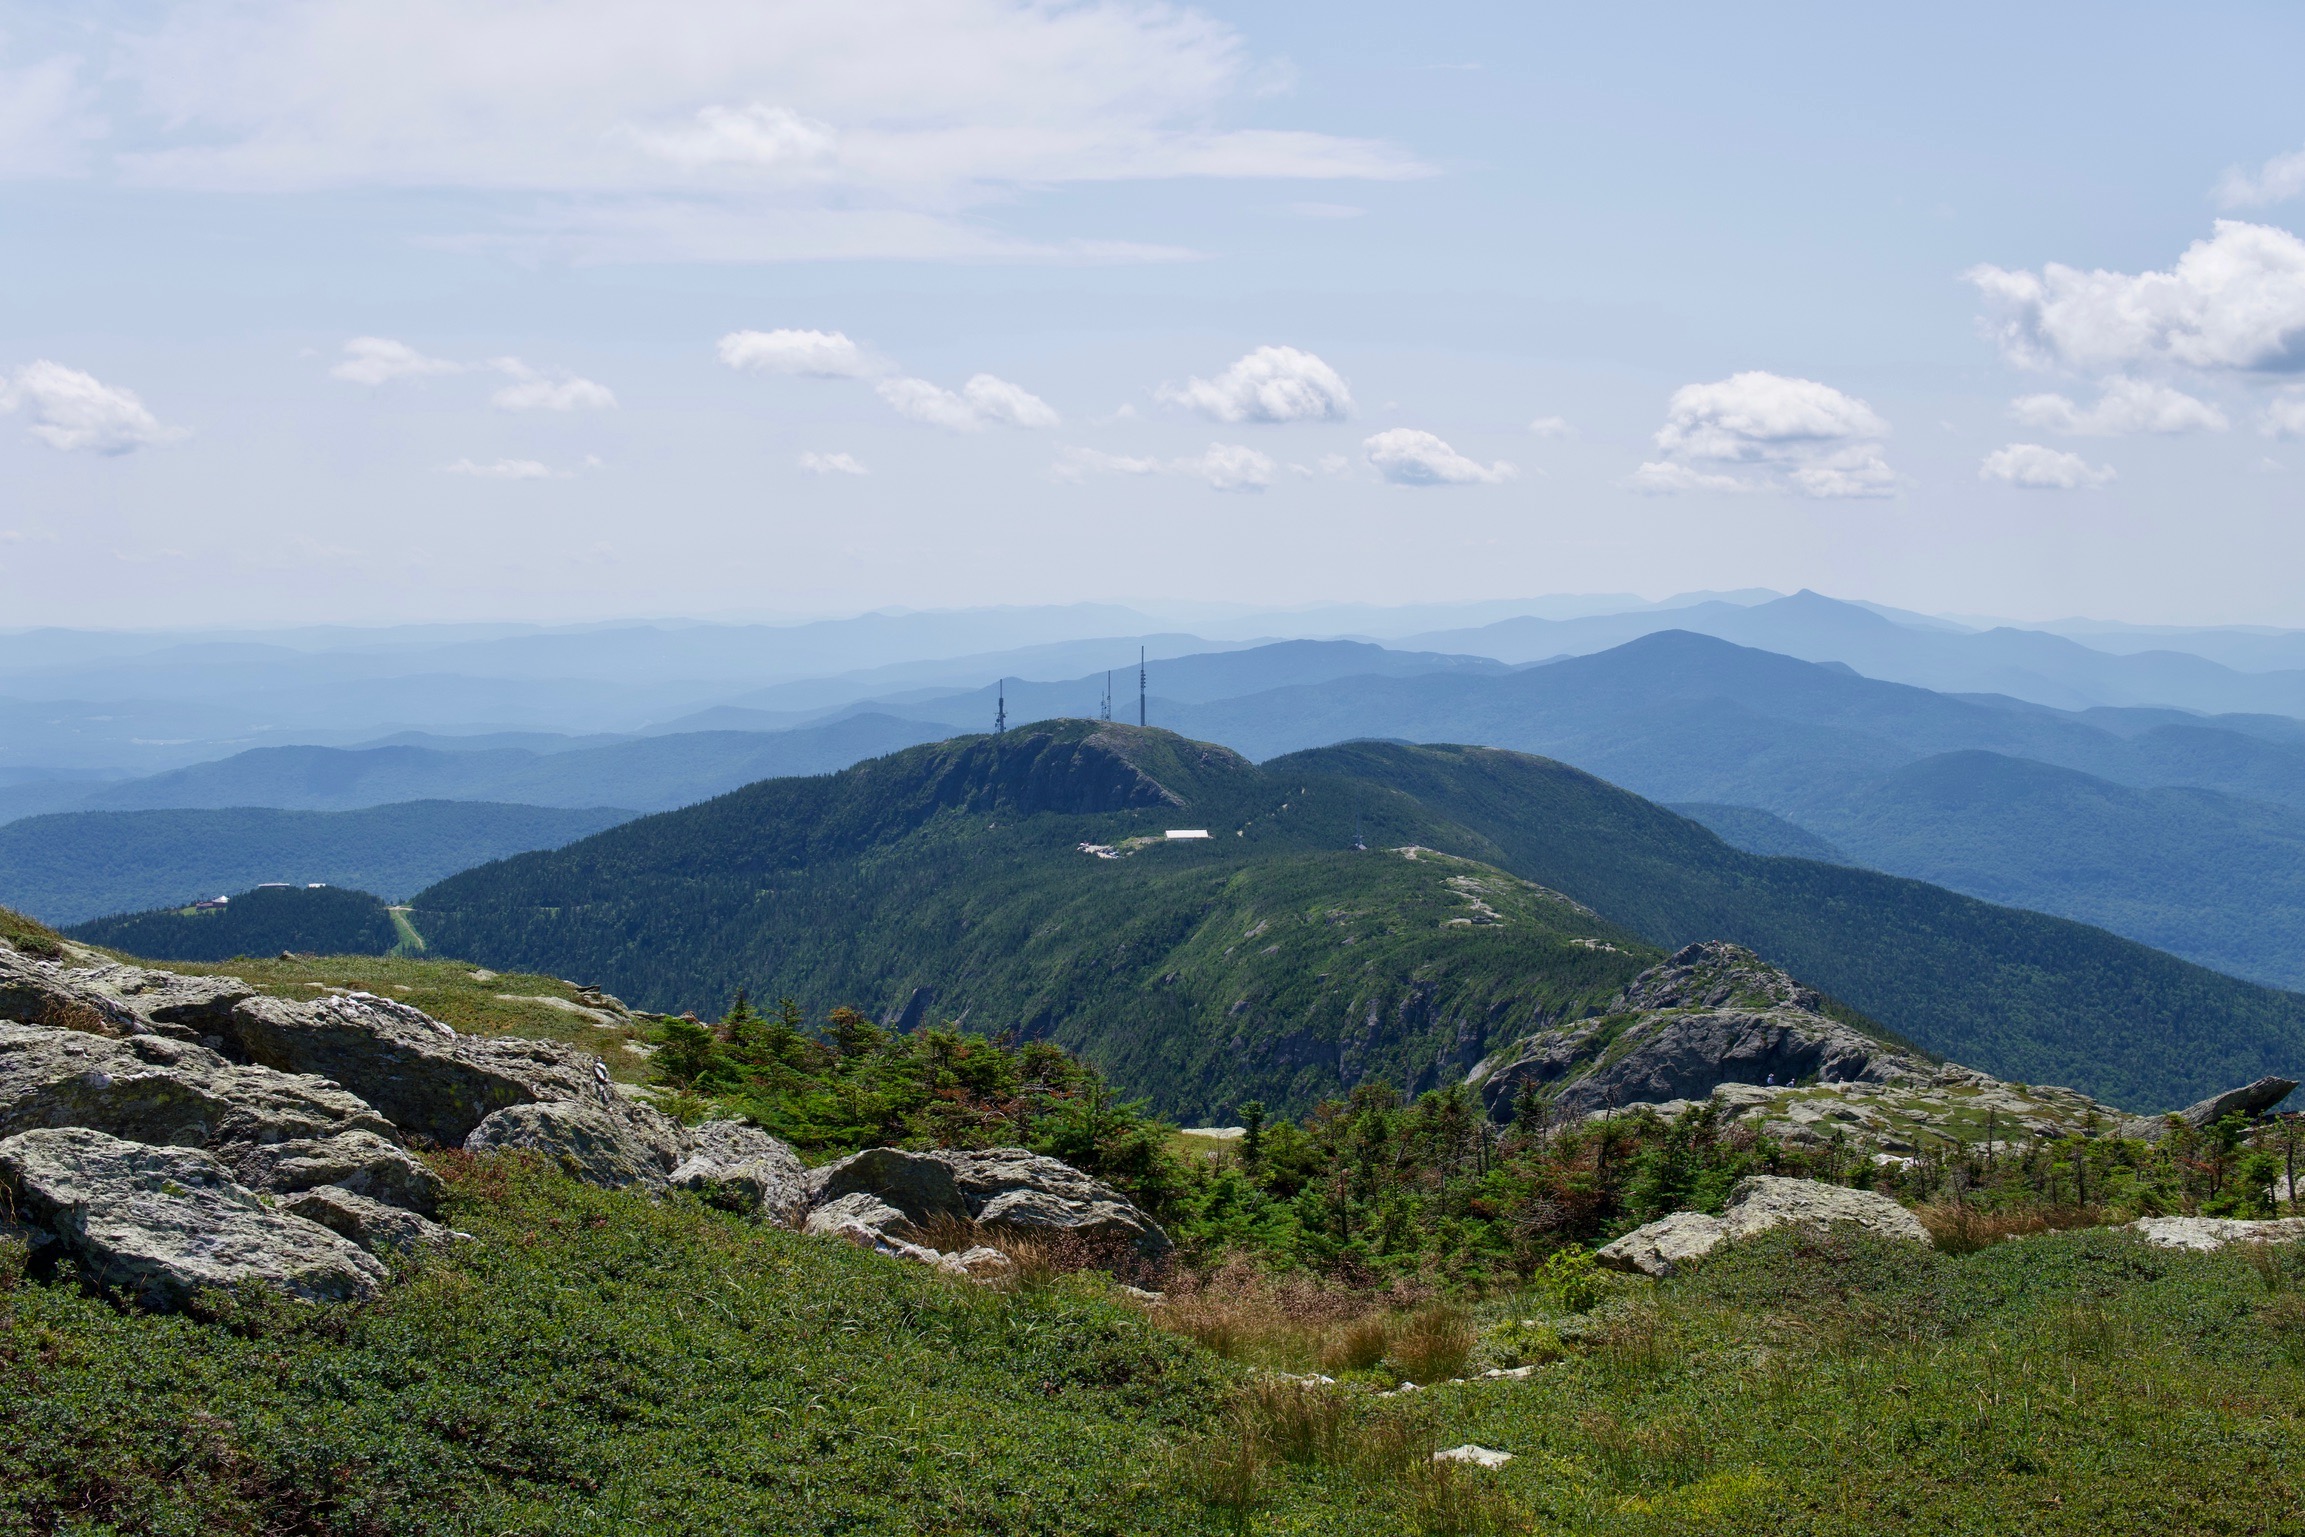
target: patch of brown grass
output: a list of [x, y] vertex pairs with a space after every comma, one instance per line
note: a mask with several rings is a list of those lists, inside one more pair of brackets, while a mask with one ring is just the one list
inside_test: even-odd
[[2111, 1218], [2102, 1208], [2091, 1206], [2027, 1207], [1988, 1211], [1965, 1203], [1939, 1202], [1915, 1208], [1915, 1214], [1942, 1253], [1968, 1255], [2008, 1239], [2066, 1230], [2105, 1225]]
[[1431, 1303], [1395, 1322], [1386, 1358], [1410, 1380], [1424, 1385], [1460, 1375], [1479, 1338], [1470, 1315], [1460, 1308], [1446, 1303]]
[[[1164, 1304], [1151, 1313], [1156, 1322], [1229, 1359], [1280, 1370], [1349, 1369], [1348, 1358], [1365, 1350], [1370, 1320], [1383, 1333], [1383, 1300], [1329, 1285], [1302, 1274], [1273, 1276], [1238, 1258], [1210, 1272], [1173, 1274], [1166, 1280]], [[1361, 1343], [1332, 1355], [1331, 1344], [1352, 1337]]]

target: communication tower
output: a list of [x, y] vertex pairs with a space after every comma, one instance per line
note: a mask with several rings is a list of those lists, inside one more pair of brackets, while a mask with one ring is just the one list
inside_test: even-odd
[[1145, 649], [1140, 645], [1139, 693], [1140, 697], [1140, 727], [1147, 726]]
[[1113, 719], [1112, 712], [1113, 697], [1112, 672], [1108, 670], [1100, 705], [1100, 715], [1102, 720], [1109, 723]]
[[999, 685], [999, 697], [996, 715], [996, 736], [1005, 735], [1006, 724], [1005, 705], [1005, 679], [1001, 679]]

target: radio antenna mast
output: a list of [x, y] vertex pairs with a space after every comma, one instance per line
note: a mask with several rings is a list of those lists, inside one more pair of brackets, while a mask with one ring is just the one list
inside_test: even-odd
[[996, 736], [1005, 735], [1006, 724], [1005, 703], [1005, 679], [1001, 679], [999, 685], [999, 701], [996, 716]]
[[1147, 726], [1145, 649], [1140, 645], [1140, 674], [1139, 678], [1140, 692], [1140, 727]]
[[1113, 701], [1112, 672], [1108, 670], [1100, 707], [1101, 720], [1109, 723], [1112, 719], [1112, 705]]

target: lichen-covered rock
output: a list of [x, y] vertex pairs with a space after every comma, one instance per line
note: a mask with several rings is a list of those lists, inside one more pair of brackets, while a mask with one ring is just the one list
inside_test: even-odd
[[1004, 1276], [1015, 1270], [1014, 1262], [1000, 1250], [988, 1246], [978, 1245], [956, 1253], [946, 1252], [938, 1262], [937, 1268], [946, 1273], [976, 1281], [990, 1281]]
[[340, 1186], [324, 1185], [306, 1189], [278, 1203], [278, 1210], [317, 1224], [352, 1242], [374, 1256], [397, 1250], [409, 1252], [446, 1246], [453, 1238], [450, 1230], [402, 1207], [383, 1203]]
[[437, 1174], [404, 1149], [371, 1132], [357, 1130], [322, 1139], [301, 1139], [270, 1145], [231, 1149], [224, 1156], [241, 1182], [261, 1192], [284, 1196], [323, 1186], [337, 1186], [358, 1195], [428, 1217], [434, 1214], [445, 1187]]
[[82, 967], [31, 956], [0, 945], [0, 1019], [97, 1034], [123, 1036], [157, 1033], [197, 1043], [220, 1033], [221, 1023], [240, 1002], [254, 996], [254, 989], [238, 978], [198, 977], [116, 963]]
[[2127, 1230], [2138, 1234], [2146, 1244], [2156, 1247], [2209, 1253], [2231, 1244], [2247, 1243], [2260, 1244], [2305, 1241], [2305, 1218], [2254, 1220], [2175, 1216], [2147, 1217], [2129, 1224]]
[[1658, 1278], [1671, 1276], [1708, 1255], [1726, 1239], [1727, 1229], [1722, 1219], [1702, 1212], [1682, 1211], [1637, 1228], [1596, 1251], [1595, 1259], [1604, 1266]]
[[2198, 1130], [2234, 1113], [2252, 1121], [2273, 1109], [2296, 1089], [2297, 1081], [2269, 1075], [2195, 1103], [2183, 1109], [2163, 1115], [2132, 1117], [2121, 1124], [2121, 1135], [2157, 1140], [2170, 1128], [2171, 1119]]
[[355, 1131], [389, 1135], [393, 1127], [370, 1106], [327, 1080], [234, 1064], [201, 1047], [154, 1034], [115, 1038], [73, 1030], [0, 1022], [0, 1136], [41, 1127], [83, 1126], [136, 1142], [216, 1148], [325, 1137]]
[[940, 1216], [964, 1218], [972, 1215], [960, 1191], [952, 1166], [937, 1156], [883, 1147], [863, 1150], [809, 1172], [807, 1186], [809, 1207], [813, 1210], [852, 1194], [870, 1195], [901, 1211], [908, 1222], [918, 1226]]
[[807, 1171], [791, 1147], [761, 1129], [731, 1119], [703, 1123], [689, 1130], [683, 1144], [684, 1158], [672, 1171], [667, 1182], [675, 1189], [698, 1190], [716, 1189], [734, 1194], [749, 1212], [787, 1223], [805, 1211], [808, 1201]]
[[1126, 1201], [1078, 1200], [1035, 1189], [1011, 1189], [996, 1196], [976, 1214], [981, 1225], [1079, 1237], [1092, 1242], [1124, 1241], [1148, 1258], [1168, 1251], [1172, 1244], [1157, 1223]]
[[469, 1037], [407, 1005], [360, 992], [302, 1001], [255, 997], [236, 1005], [223, 1024], [230, 1055], [283, 1071], [323, 1075], [366, 1099], [403, 1131], [448, 1146], [459, 1146], [481, 1122], [500, 1109], [534, 1102], [591, 1100], [597, 1096], [591, 1056], [556, 1043], [508, 1038]]
[[835, 1237], [875, 1252], [933, 1266], [945, 1258], [938, 1250], [914, 1243], [901, 1235], [913, 1226], [904, 1212], [873, 1195], [859, 1190], [836, 1198], [810, 1212], [802, 1230], [810, 1236]]
[[1733, 1188], [1722, 1218], [1727, 1239], [1737, 1241], [1780, 1226], [1853, 1224], [1876, 1236], [1931, 1244], [1933, 1240], [1914, 1214], [1888, 1196], [1812, 1180], [1773, 1176], [1747, 1176]]
[[21, 1214], [47, 1229], [103, 1284], [124, 1287], [149, 1306], [177, 1306], [199, 1289], [256, 1283], [306, 1301], [338, 1301], [372, 1296], [386, 1276], [382, 1266], [357, 1245], [314, 1223], [269, 1209], [256, 1194], [232, 1181], [221, 1163], [204, 1151], [129, 1142], [95, 1130], [73, 1127], [27, 1131], [0, 1142], [0, 1182]]
[[1147, 1257], [1167, 1252], [1172, 1246], [1164, 1231], [1117, 1189], [1057, 1159], [1012, 1147], [983, 1150], [941, 1150], [927, 1155], [947, 1164], [970, 1215], [982, 1223], [1077, 1234], [1092, 1239], [1125, 1238]]
[[621, 1099], [608, 1104], [573, 1100], [515, 1105], [490, 1114], [465, 1138], [464, 1147], [473, 1152], [520, 1150], [539, 1153], [557, 1163], [574, 1178], [608, 1189], [638, 1187], [661, 1192], [667, 1185], [668, 1176], [681, 1160], [682, 1138], [678, 1125], [650, 1107]]
[[1504, 1117], [1527, 1082], [1547, 1094], [1556, 1114], [1572, 1117], [1637, 1103], [1704, 1100], [1723, 1084], [1788, 1085], [1803, 1081], [1887, 1083], [1926, 1081], [1935, 1069], [1919, 1057], [1861, 1032], [1825, 1013], [1823, 997], [1741, 947], [1706, 941], [1688, 946], [1641, 975], [1599, 1016], [1540, 1031], [1486, 1060], [1469, 1074], [1493, 1116]]

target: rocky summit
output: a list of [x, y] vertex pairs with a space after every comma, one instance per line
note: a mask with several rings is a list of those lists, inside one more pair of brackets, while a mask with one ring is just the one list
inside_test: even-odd
[[[0, 1231], [40, 1254], [69, 1254], [89, 1277], [152, 1307], [179, 1307], [205, 1289], [258, 1285], [307, 1302], [373, 1296], [389, 1275], [378, 1256], [419, 1253], [457, 1238], [435, 1220], [442, 1183], [420, 1154], [436, 1147], [531, 1154], [592, 1185], [659, 1195], [681, 1189], [769, 1221], [839, 1237], [977, 1280], [1008, 1270], [1008, 1255], [974, 1237], [1067, 1235], [1152, 1256], [1169, 1248], [1161, 1228], [1114, 1189], [1057, 1160], [1014, 1149], [924, 1154], [874, 1147], [812, 1172], [776, 1137], [734, 1120], [685, 1127], [609, 1076], [596, 1057], [552, 1042], [468, 1036], [406, 1004], [359, 992], [293, 1001], [263, 996], [241, 981], [27, 954], [0, 942]], [[913, 1240], [932, 1225], [970, 1239], [949, 1254]]]

